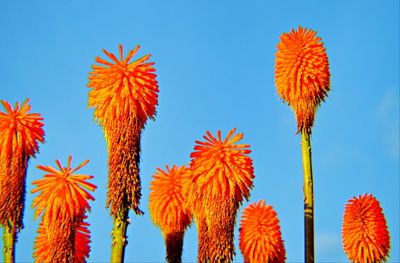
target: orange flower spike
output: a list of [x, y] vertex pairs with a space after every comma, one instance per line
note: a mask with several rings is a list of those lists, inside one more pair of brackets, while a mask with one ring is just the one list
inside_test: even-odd
[[73, 174], [78, 170], [87, 164], [88, 160], [84, 161], [80, 165], [73, 169], [71, 168], [72, 156], [68, 156], [67, 168], [62, 166], [59, 160], [55, 160], [59, 170], [52, 167], [39, 165], [37, 168], [48, 173], [41, 179], [31, 183], [37, 187], [30, 192], [32, 193], [41, 192], [33, 201], [33, 208], [36, 208], [35, 214], [36, 218], [45, 212], [45, 216], [44, 220], [49, 220], [52, 222], [61, 218], [78, 218], [82, 216], [86, 210], [91, 210], [87, 200], [94, 200], [93, 196], [89, 194], [86, 190], [92, 191], [96, 190], [96, 186], [86, 181], [86, 180], [94, 177], [90, 175], [78, 174]]
[[190, 170], [185, 166], [177, 167], [179, 166], [174, 165], [170, 168], [166, 164], [166, 172], [159, 168], [157, 172], [153, 175], [153, 179], [150, 186], [149, 207], [150, 213], [154, 223], [161, 228], [164, 234], [176, 232], [183, 232], [191, 222], [191, 216], [189, 211], [186, 206], [186, 201], [182, 191], [183, 184], [189, 179], [189, 174]]
[[297, 31], [292, 29], [290, 33], [281, 34], [280, 41], [277, 46], [275, 70], [275, 82], [277, 91], [281, 98], [293, 108], [297, 120], [298, 132], [303, 131], [310, 131], [313, 125], [316, 109], [327, 95], [330, 88], [330, 77], [328, 57], [321, 41], [321, 38], [317, 37], [315, 32], [310, 29], [306, 29], [299, 26]]
[[[201, 219], [195, 224], [203, 231], [207, 231], [207, 233], [198, 233], [202, 240], [199, 244], [199, 255], [202, 260], [206, 257], [205, 261], [218, 262], [227, 262], [231, 261], [234, 254], [234, 246], [233, 242], [234, 234], [234, 229], [237, 211], [244, 198], [248, 198], [253, 185], [254, 171], [251, 158], [247, 155], [251, 152], [248, 144], [236, 144], [244, 137], [241, 133], [234, 135], [236, 129], [232, 129], [223, 141], [220, 130], [217, 133], [217, 138], [207, 131], [204, 138], [206, 142], [196, 141], [195, 151], [190, 155], [192, 159], [190, 166], [192, 173], [192, 190], [194, 193], [188, 195], [190, 204], [198, 205], [193, 211], [196, 220]], [[199, 202], [203, 203], [200, 205], [196, 204]], [[207, 253], [204, 249], [208, 249]]]
[[0, 146], [3, 154], [6, 153], [9, 155], [15, 154], [16, 152], [25, 154], [26, 156], [33, 157], [38, 151], [38, 142], [44, 143], [43, 119], [39, 113], [28, 113], [31, 109], [31, 105], [29, 105], [29, 99], [25, 99], [20, 108], [18, 101], [13, 110], [12, 107], [9, 103], [3, 100], [1, 102], [6, 112], [0, 112]]
[[180, 167], [174, 165], [170, 168], [166, 164], [166, 172], [159, 168], [157, 172], [153, 175], [153, 179], [150, 187], [149, 206], [150, 214], [155, 224], [162, 230], [166, 245], [167, 256], [166, 258], [168, 262], [181, 262], [184, 232], [191, 222], [192, 217], [187, 207], [186, 200], [183, 191], [184, 186], [190, 178], [190, 169], [183, 165]]
[[272, 206], [266, 204], [264, 200], [261, 200], [256, 203], [252, 203], [246, 208], [243, 211], [239, 232], [239, 245], [246, 263], [259, 262], [285, 262], [285, 250], [283, 240], [282, 240], [278, 217]]
[[151, 55], [146, 55], [134, 61], [130, 61], [138, 50], [139, 46], [128, 52], [128, 56], [124, 58], [122, 45], [119, 45], [119, 59], [113, 54], [103, 49], [103, 53], [112, 61], [110, 62], [96, 56], [96, 61], [100, 65], [93, 65], [89, 78], [88, 88], [90, 88], [88, 106], [94, 108], [94, 117], [103, 127], [107, 143], [109, 174], [106, 206], [110, 208], [110, 212], [114, 219], [114, 228], [112, 234], [112, 246], [111, 261], [123, 261], [127, 226], [128, 222], [129, 208], [139, 215], [144, 214], [139, 208], [141, 193], [141, 185], [139, 173], [140, 149], [141, 130], [145, 125], [148, 118], [154, 119], [158, 102], [158, 86], [153, 62], [147, 62]]
[[0, 207], [0, 224], [4, 226], [8, 233], [5, 239], [4, 249], [8, 251], [4, 254], [10, 257], [4, 261], [13, 260], [14, 246], [17, 234], [23, 225], [23, 217], [25, 194], [25, 190], [26, 174], [29, 158], [34, 156], [39, 150], [38, 142], [44, 143], [43, 119], [39, 113], [30, 113], [31, 107], [27, 98], [21, 105], [17, 102], [14, 109], [7, 101], [0, 100], [5, 110], [4, 112], [0, 111]]
[[370, 194], [364, 194], [364, 195], [350, 199], [346, 205], [343, 218], [342, 234], [342, 238], [344, 250], [350, 260], [355, 263], [374, 262], [381, 262], [385, 261], [389, 254], [390, 248], [390, 239], [386, 221], [378, 200]]
[[196, 146], [190, 156], [192, 160], [190, 165], [193, 172], [193, 180], [198, 187], [199, 191], [207, 196], [207, 201], [211, 206], [214, 197], [232, 198], [238, 202], [242, 202], [243, 198], [248, 198], [253, 185], [252, 181], [254, 177], [254, 171], [251, 158], [246, 155], [252, 152], [248, 148], [251, 146], [247, 144], [234, 144], [243, 138], [243, 134], [239, 133], [232, 137], [236, 129], [232, 129], [222, 142], [221, 131], [217, 131], [217, 139], [208, 131], [203, 137], [207, 142], [196, 141]]
[[88, 87], [93, 89], [89, 93], [89, 107], [95, 107], [95, 117], [106, 129], [114, 125], [116, 119], [120, 120], [129, 116], [136, 116], [139, 120], [142, 128], [149, 117], [154, 119], [156, 112], [156, 107], [158, 103], [158, 84], [156, 80], [155, 70], [153, 62], [145, 63], [150, 57], [150, 55], [144, 56], [135, 61], [130, 62], [140, 47], [138, 46], [133, 50], [129, 51], [128, 55], [124, 60], [122, 44], [119, 46], [120, 60], [115, 57], [115, 55], [104, 50], [102, 51], [114, 62], [112, 63], [96, 56], [96, 62], [103, 65], [92, 65], [93, 71], [90, 73]]

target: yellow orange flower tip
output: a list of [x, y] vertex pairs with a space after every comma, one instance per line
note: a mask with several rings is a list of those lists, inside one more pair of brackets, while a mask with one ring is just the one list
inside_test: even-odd
[[389, 254], [390, 248], [390, 237], [386, 221], [378, 200], [371, 194], [363, 194], [349, 200], [345, 207], [342, 229], [342, 240], [344, 250], [350, 260], [354, 262], [381, 262], [385, 261]]
[[298, 131], [311, 131], [315, 116], [316, 109], [325, 98], [330, 90], [330, 77], [328, 57], [320, 37], [317, 37], [315, 31], [299, 26], [297, 30], [292, 29], [290, 33], [283, 33], [277, 46], [275, 69], [275, 83], [278, 93], [282, 99], [292, 107], [295, 113], [297, 121]]

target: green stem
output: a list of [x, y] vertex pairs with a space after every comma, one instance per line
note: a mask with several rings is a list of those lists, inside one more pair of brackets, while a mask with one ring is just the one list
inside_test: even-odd
[[125, 247], [127, 243], [126, 240], [127, 239], [126, 234], [128, 222], [128, 218], [129, 208], [125, 207], [118, 212], [114, 218], [114, 224], [112, 234], [112, 245], [111, 258], [111, 262], [116, 263], [120, 263], [124, 261], [124, 259]]
[[305, 235], [305, 263], [314, 263], [314, 207], [313, 184], [312, 159], [311, 140], [311, 131], [302, 131], [302, 152], [303, 160], [304, 182], [304, 213]]
[[15, 261], [15, 246], [16, 230], [13, 223], [9, 221], [8, 225], [4, 226], [3, 231], [3, 243], [4, 247], [3, 252], [3, 259], [5, 263], [14, 263]]

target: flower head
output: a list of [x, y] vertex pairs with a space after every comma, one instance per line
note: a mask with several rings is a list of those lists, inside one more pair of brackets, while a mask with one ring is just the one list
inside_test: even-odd
[[170, 168], [166, 164], [166, 172], [159, 168], [157, 172], [153, 175], [153, 179], [150, 186], [149, 207], [151, 216], [155, 224], [159, 226], [163, 232], [165, 234], [184, 231], [191, 222], [191, 216], [186, 204], [186, 199], [182, 191], [183, 186], [190, 176], [190, 169], [184, 165], [180, 167], [174, 165]]
[[204, 195], [205, 199], [204, 202], [213, 202], [215, 198], [220, 200], [227, 199], [232, 199], [239, 203], [242, 202], [243, 198], [248, 198], [253, 185], [254, 171], [252, 164], [252, 160], [248, 155], [251, 151], [248, 144], [235, 144], [243, 138], [243, 133], [234, 134], [236, 129], [232, 129], [224, 140], [222, 140], [221, 131], [217, 131], [217, 137], [214, 137], [208, 130], [204, 138], [207, 141], [197, 141], [193, 151], [190, 156], [192, 159], [190, 166], [193, 173], [192, 181], [199, 194]]
[[239, 232], [239, 245], [245, 259], [245, 262], [285, 262], [285, 250], [282, 238], [279, 224], [279, 220], [275, 211], [270, 205], [266, 206], [265, 200], [261, 200], [256, 203], [252, 203], [246, 208], [243, 211]]
[[33, 201], [33, 207], [36, 208], [35, 215], [36, 217], [45, 212], [45, 216], [44, 221], [49, 220], [49, 222], [55, 222], [65, 218], [78, 218], [82, 217], [85, 211], [90, 209], [88, 202], [88, 200], [94, 200], [93, 196], [86, 190], [92, 191], [96, 190], [96, 186], [86, 181], [86, 180], [94, 177], [90, 175], [80, 174], [75, 174], [75, 172], [87, 164], [88, 160], [85, 161], [72, 170], [71, 166], [72, 156], [68, 156], [67, 168], [62, 166], [59, 160], [55, 160], [59, 170], [52, 167], [39, 165], [37, 168], [43, 171], [47, 172], [43, 179], [32, 182], [32, 184], [36, 185], [36, 188], [32, 190], [32, 193], [41, 192]]
[[0, 111], [0, 146], [2, 153], [7, 153], [11, 155], [16, 152], [23, 152], [25, 155], [33, 157], [38, 151], [38, 142], [44, 143], [43, 119], [39, 113], [28, 113], [31, 109], [31, 105], [29, 105], [29, 99], [27, 99], [21, 104], [21, 107], [17, 101], [14, 110], [9, 103], [3, 100], [1, 102], [6, 111], [4, 112]]
[[299, 26], [297, 31], [293, 29], [290, 33], [285, 33], [281, 35], [277, 48], [275, 70], [275, 83], [280, 97], [293, 108], [297, 121], [298, 131], [310, 131], [313, 125], [316, 108], [327, 95], [330, 88], [330, 76], [328, 58], [320, 38], [316, 36], [316, 32]]
[[145, 62], [149, 59], [150, 55], [146, 55], [136, 60], [131, 62], [131, 60], [138, 50], [139, 46], [134, 49], [129, 51], [127, 57], [124, 59], [122, 45], [119, 45], [119, 52], [120, 60], [118, 60], [115, 55], [105, 50], [102, 50], [112, 62], [109, 62], [97, 56], [95, 61], [102, 65], [92, 65], [93, 71], [90, 73], [88, 87], [93, 89], [89, 93], [89, 107], [95, 107], [94, 116], [105, 127], [110, 127], [114, 124], [116, 119], [121, 120], [130, 116], [136, 117], [140, 122], [142, 127], [146, 122], [147, 118], [154, 118], [158, 101], [158, 84], [156, 80], [155, 70], [153, 62]]
[[359, 263], [368, 262], [383, 262], [388, 256], [390, 248], [390, 239], [385, 218], [379, 203], [377, 199], [370, 194], [366, 194], [361, 196], [350, 199], [345, 207], [342, 230], [342, 237], [344, 250], [351, 261]]

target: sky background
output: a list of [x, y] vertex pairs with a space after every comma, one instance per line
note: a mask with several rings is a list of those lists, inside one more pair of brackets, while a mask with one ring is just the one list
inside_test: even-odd
[[[354, 196], [370, 192], [379, 200], [385, 214], [391, 236], [391, 251], [389, 262], [399, 262], [399, 66], [399, 1], [137, 1], [0, 1], [0, 45], [3, 61], [0, 65], [0, 98], [12, 103], [30, 98], [33, 112], [41, 114], [44, 118], [45, 144], [40, 145], [40, 153], [29, 162], [24, 228], [19, 235], [15, 258], [19, 263], [32, 261], [32, 248], [39, 220], [33, 220], [31, 182], [43, 177], [43, 172], [37, 169], [36, 165], [55, 165], [54, 160], [59, 159], [65, 164], [69, 154], [73, 154], [73, 167], [89, 158], [90, 163], [80, 171], [94, 176], [91, 182], [98, 186], [89, 216], [92, 243], [89, 262], [109, 262], [112, 220], [105, 206], [107, 181], [107, 153], [102, 128], [93, 121], [93, 109], [88, 109], [88, 75], [97, 55], [106, 58], [101, 49], [118, 52], [118, 44], [123, 44], [126, 51], [140, 44], [139, 56], [151, 53], [157, 72], [160, 92], [156, 120], [148, 122], [142, 134], [141, 172], [142, 190], [141, 208], [146, 214], [140, 217], [132, 215], [125, 257], [125, 262], [163, 262], [165, 255], [164, 243], [160, 230], [153, 225], [148, 210], [149, 185], [156, 168], [174, 164], [188, 164], [196, 140], [200, 140], [207, 130], [214, 134], [221, 129], [224, 135], [234, 127], [245, 135], [242, 143], [250, 143], [256, 178], [249, 202], [244, 202], [239, 212], [235, 230], [236, 262], [244, 261], [238, 246], [238, 229], [242, 208], [263, 198], [277, 210], [289, 262], [303, 262], [303, 178], [300, 143], [293, 111], [278, 98], [274, 82], [274, 59], [279, 36], [300, 25], [315, 30], [324, 42], [330, 62], [331, 90], [327, 99], [318, 110], [312, 136], [315, 204], [315, 249], [317, 262], [347, 262], [341, 243], [341, 226], [345, 203]], [[195, 262], [197, 254], [196, 229], [194, 223], [185, 235], [183, 262]]]

